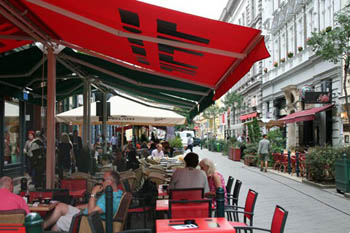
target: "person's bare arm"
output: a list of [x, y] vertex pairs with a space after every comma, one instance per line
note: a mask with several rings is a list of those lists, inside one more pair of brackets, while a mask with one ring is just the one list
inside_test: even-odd
[[93, 212], [98, 211], [99, 213], [103, 213], [102, 209], [98, 206], [96, 204], [97, 200], [95, 195], [99, 192], [101, 192], [103, 189], [102, 185], [97, 185], [92, 189], [91, 196], [90, 196], [87, 208], [88, 208], [88, 214], [92, 213]]

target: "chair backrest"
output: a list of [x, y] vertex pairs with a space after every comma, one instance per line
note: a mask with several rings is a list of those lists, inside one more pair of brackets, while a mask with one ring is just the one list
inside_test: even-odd
[[238, 200], [239, 196], [242, 183], [239, 179], [237, 179], [234, 187], [232, 198], [233, 198], [232, 203], [234, 205], [238, 205]]
[[282, 233], [284, 232], [285, 224], [287, 219], [288, 213], [289, 212], [285, 210], [281, 207], [277, 205], [276, 205], [272, 221], [271, 228], [271, 233]]
[[184, 188], [182, 189], [170, 189], [169, 192], [169, 199], [172, 200], [199, 200], [204, 198], [204, 189], [202, 188]]
[[252, 226], [252, 224], [253, 218], [255, 205], [258, 194], [258, 193], [253, 190], [249, 189], [246, 200], [244, 210], [246, 213], [244, 215], [244, 222], [246, 222], [246, 219], [249, 219]]
[[123, 227], [127, 217], [129, 207], [132, 200], [132, 194], [129, 192], [125, 192], [122, 197], [120, 201], [120, 203], [117, 211], [114, 217], [113, 221], [117, 221], [122, 223], [122, 227]]
[[125, 191], [128, 192], [133, 192], [134, 189], [136, 185], [136, 181], [137, 179], [135, 175], [130, 176], [122, 177], [120, 180], [122, 184]]
[[211, 217], [212, 208], [212, 200], [208, 199], [203, 199], [201, 200], [169, 200], [169, 211], [168, 215], [169, 219], [186, 218], [204, 218]]
[[68, 233], [78, 233], [79, 231], [80, 224], [82, 216], [82, 215], [83, 214], [79, 213], [75, 215], [74, 215], [72, 219], [70, 227]]
[[0, 223], [3, 224], [23, 224], [26, 215], [26, 211], [22, 209], [16, 209], [12, 210], [0, 210]]
[[62, 179], [61, 182], [61, 188], [64, 189], [68, 189], [69, 191], [73, 191], [87, 189], [87, 179], [83, 179], [77, 178], [79, 179]]
[[100, 215], [97, 211], [90, 213], [88, 217], [88, 222], [92, 233], [104, 233], [105, 231]]
[[52, 189], [53, 195], [52, 199], [61, 202], [68, 204], [70, 204], [70, 200], [69, 191], [68, 189]]
[[229, 195], [231, 192], [234, 179], [232, 176], [229, 176], [226, 186], [226, 190]]

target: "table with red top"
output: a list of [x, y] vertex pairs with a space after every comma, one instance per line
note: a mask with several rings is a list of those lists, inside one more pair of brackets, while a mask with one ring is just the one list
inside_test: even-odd
[[[156, 210], [157, 212], [168, 211], [169, 207], [169, 200], [167, 199], [163, 199], [161, 200], [157, 200], [156, 203]], [[215, 206], [213, 202], [212, 207], [212, 209], [215, 209]], [[205, 204], [202, 205], [205, 206]]]
[[86, 189], [83, 189], [79, 190], [69, 190], [69, 195], [73, 197], [74, 198], [80, 198], [84, 197], [84, 195], [86, 191]]
[[23, 224], [15, 224], [5, 223], [1, 223], [0, 226], [0, 232], [5, 233], [15, 233], [13, 232], [20, 233], [25, 233], [26, 231], [25, 226], [24, 228]]
[[168, 194], [167, 189], [165, 189], [164, 190], [163, 185], [159, 185], [158, 188], [158, 199], [163, 199], [168, 197]]
[[225, 218], [194, 218], [189, 220], [194, 220], [195, 222], [198, 226], [198, 228], [184, 229], [175, 229], [174, 226], [184, 224], [185, 219], [166, 219], [156, 220], [156, 232], [159, 233], [163, 233], [186, 232], [198, 232], [205, 233], [226, 232], [235, 233], [236, 231], [235, 230]]

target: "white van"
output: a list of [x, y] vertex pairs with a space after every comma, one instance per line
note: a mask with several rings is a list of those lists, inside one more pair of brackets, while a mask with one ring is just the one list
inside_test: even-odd
[[180, 137], [182, 141], [183, 147], [186, 147], [187, 146], [188, 136], [192, 136], [190, 137], [194, 138], [194, 131], [187, 130], [187, 131], [176, 132], [176, 135]]

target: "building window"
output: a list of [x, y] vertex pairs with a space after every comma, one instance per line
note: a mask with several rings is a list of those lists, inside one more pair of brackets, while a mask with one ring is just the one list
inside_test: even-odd
[[306, 29], [307, 33], [306, 31], [307, 35], [307, 38], [309, 38], [313, 35], [311, 34], [313, 30], [314, 21], [313, 23], [313, 11], [312, 9], [308, 11], [306, 20], [307, 24], [306, 23], [307, 27], [307, 31]]
[[19, 134], [20, 130], [19, 117], [19, 106], [18, 102], [12, 101], [5, 101], [4, 124], [5, 128], [4, 129], [4, 165], [18, 163], [21, 161], [20, 158], [20, 145]]

